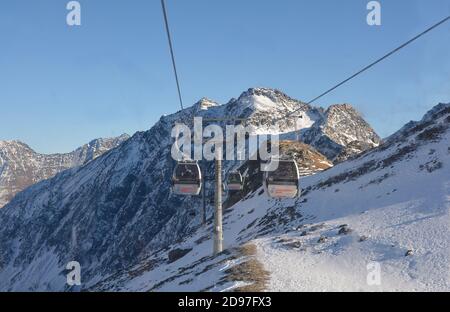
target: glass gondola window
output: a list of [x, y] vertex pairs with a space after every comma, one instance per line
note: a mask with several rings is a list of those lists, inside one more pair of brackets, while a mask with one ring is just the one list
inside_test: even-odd
[[239, 174], [230, 174], [229, 178], [229, 182], [232, 183], [241, 183], [242, 181], [242, 180]]
[[291, 162], [285, 161], [280, 161], [278, 165], [278, 168], [274, 171], [269, 172], [269, 180], [282, 181], [297, 180], [298, 178], [298, 174], [296, 166]]
[[181, 164], [179, 165], [178, 165], [175, 171], [175, 175], [176, 179], [181, 180], [187, 180], [194, 181], [199, 179], [199, 170], [198, 172], [197, 167], [195, 164], [189, 165], [185, 164]]
[[227, 187], [229, 191], [241, 191], [243, 188], [243, 178], [240, 172], [230, 172], [227, 179]]
[[201, 190], [202, 178], [200, 169], [199, 165], [195, 162], [179, 162], [176, 166], [173, 173], [172, 182], [172, 189], [175, 194], [179, 195], [188, 196], [192, 196], [199, 195]]
[[298, 196], [300, 192], [299, 183], [299, 177], [298, 166], [294, 160], [278, 160], [278, 168], [273, 171], [269, 171], [265, 173], [265, 186], [267, 193], [269, 197], [281, 199], [286, 198], [293, 198]]

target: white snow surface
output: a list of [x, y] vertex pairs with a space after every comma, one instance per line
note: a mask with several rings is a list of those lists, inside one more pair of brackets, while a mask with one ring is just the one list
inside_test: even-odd
[[[302, 179], [303, 195], [295, 200], [279, 201], [267, 198], [261, 188], [229, 209], [224, 218], [225, 247], [230, 249], [250, 242], [257, 246], [256, 258], [271, 275], [266, 291], [450, 291], [450, 134], [447, 114], [402, 140], [370, 151], [355, 159], [340, 164], [324, 172]], [[247, 259], [241, 256], [230, 260], [226, 254], [214, 258], [210, 256], [212, 246], [210, 222], [206, 228], [201, 228], [181, 242], [164, 251], [157, 253], [134, 268], [110, 278], [95, 286], [91, 290], [146, 291], [230, 291], [242, 285], [245, 281], [228, 282], [223, 279], [228, 268]], [[170, 248], [193, 248], [188, 254], [175, 262], [168, 264], [166, 258]], [[368, 276], [373, 272], [369, 265], [375, 262], [380, 266], [380, 283], [374, 285], [367, 282]], [[417, 136], [436, 126], [446, 129], [436, 138], [424, 139]], [[338, 233], [343, 228], [348, 229], [347, 233]]]
[[[174, 200], [171, 195], [160, 194], [168, 189], [169, 180], [164, 178], [170, 175], [169, 161], [154, 162], [158, 154], [167, 155], [170, 144], [168, 132], [175, 119], [192, 120], [192, 110], [202, 110], [204, 118], [226, 110], [232, 116], [253, 118], [255, 126], [266, 127], [267, 114], [247, 111], [241, 99], [265, 92], [269, 98], [282, 97], [278, 104], [291, 106], [280, 111], [270, 110], [271, 115], [280, 115], [301, 104], [269, 90], [252, 90], [243, 95], [240, 100], [218, 107], [211, 102], [190, 108], [175, 115], [162, 118], [151, 131], [137, 134], [118, 148], [79, 168], [70, 169], [19, 194], [0, 214], [4, 221], [0, 230], [0, 242], [5, 249], [0, 251], [0, 291], [31, 290], [66, 291], [64, 265], [75, 256], [82, 257], [82, 290], [101, 291], [229, 291], [251, 282], [244, 280], [227, 280], [227, 270], [251, 258], [257, 259], [270, 274], [265, 290], [282, 291], [328, 290], [399, 291], [430, 290], [449, 291], [449, 262], [450, 156], [449, 105], [439, 108], [448, 112], [432, 118], [430, 123], [411, 126], [394, 140], [323, 172], [301, 179], [302, 197], [283, 201], [269, 199], [261, 187], [224, 211], [224, 235], [226, 252], [212, 258], [212, 223], [210, 218], [206, 226], [199, 226], [199, 212], [192, 218], [190, 211], [201, 212], [201, 201], [192, 199]], [[367, 263], [377, 261], [381, 267], [381, 285], [369, 286], [366, 282], [368, 272]], [[242, 255], [235, 249], [245, 244], [254, 244], [258, 249], [256, 255]], [[186, 254], [171, 262], [168, 255], [178, 250], [187, 250]], [[319, 145], [322, 134], [311, 129], [311, 137]], [[321, 111], [305, 107], [305, 114], [320, 115]], [[436, 136], [429, 132], [434, 127], [445, 129]], [[347, 224], [348, 234], [339, 234], [341, 224]], [[285, 122], [283, 131], [292, 131], [292, 124]], [[353, 129], [350, 122], [343, 130]], [[153, 186], [148, 194], [146, 183]], [[151, 233], [152, 227], [158, 231], [156, 235]], [[121, 266], [131, 262], [133, 266]]]
[[[440, 141], [430, 142], [417, 148], [414, 153], [388, 167], [368, 173], [356, 179], [346, 181], [324, 189], [319, 189], [306, 195], [307, 201], [299, 206], [302, 215], [314, 215], [314, 223], [301, 224], [299, 228], [282, 235], [283, 239], [291, 239], [300, 243], [298, 248], [286, 248], [276, 242], [274, 237], [267, 237], [256, 240], [259, 259], [272, 274], [267, 290], [272, 291], [450, 291], [450, 285], [450, 133], [447, 131]], [[365, 157], [336, 166], [328, 171], [302, 180], [304, 185], [313, 185], [317, 183], [369, 160], [386, 159], [392, 152], [392, 148], [385, 151], [367, 153]], [[370, 270], [366, 267], [372, 262], [379, 262], [381, 270], [381, 285], [369, 285], [366, 280]], [[438, 160], [441, 164], [441, 169], [430, 172], [420, 167]], [[339, 226], [345, 224], [353, 231], [347, 235], [338, 235]], [[318, 243], [319, 237], [326, 237], [324, 243]], [[443, 118], [436, 123], [447, 123]], [[412, 255], [406, 256], [407, 251], [412, 250]], [[308, 232], [306, 236], [299, 235], [304, 231]], [[310, 231], [317, 224], [319, 229]], [[412, 143], [406, 140], [403, 145]], [[401, 144], [394, 149], [402, 148]]]

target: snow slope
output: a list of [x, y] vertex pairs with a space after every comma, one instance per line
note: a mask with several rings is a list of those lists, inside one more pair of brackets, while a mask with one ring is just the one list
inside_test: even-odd
[[[139, 272], [146, 272], [149, 268], [166, 263], [168, 254], [172, 251], [171, 258], [183, 251], [165, 250], [192, 235], [202, 235], [200, 228], [202, 197], [182, 198], [170, 193], [170, 178], [175, 164], [170, 155], [172, 142], [171, 131], [176, 122], [192, 125], [193, 117], [217, 118], [225, 116], [246, 118], [255, 132], [271, 133], [275, 129], [273, 120], [300, 108], [305, 123], [301, 133], [318, 143], [316, 149], [338, 154], [345, 147], [326, 135], [319, 125], [329, 124], [326, 110], [309, 106], [276, 90], [257, 88], [246, 91], [238, 98], [221, 105], [204, 98], [193, 106], [168, 116], [163, 116], [149, 131], [139, 132], [116, 148], [79, 167], [63, 171], [52, 178], [38, 183], [17, 194], [12, 201], [0, 210], [0, 290], [12, 291], [23, 290], [68, 290], [65, 280], [65, 267], [68, 262], [75, 260], [81, 263], [83, 288], [90, 288], [109, 277], [128, 271], [130, 267], [139, 266]], [[243, 232], [234, 234], [227, 242], [232, 243], [254, 238], [264, 226], [250, 226], [256, 217], [271, 215], [272, 206], [263, 205], [265, 198], [251, 193], [247, 199], [232, 207], [247, 205], [250, 197], [254, 198], [253, 207], [245, 207], [247, 215], [229, 213], [229, 226]], [[311, 168], [303, 165], [302, 172], [315, 172], [331, 165], [326, 158], [306, 146], [300, 148], [297, 159], [310, 159]], [[360, 128], [346, 127], [341, 136], [347, 136], [353, 128], [352, 138], [363, 139], [374, 135], [372, 128], [364, 126]], [[295, 129], [295, 119], [277, 122], [278, 132], [290, 137]], [[351, 107], [342, 105], [342, 112], [348, 112], [340, 122], [350, 124], [359, 123], [361, 117], [350, 112]], [[210, 235], [210, 230], [203, 233], [201, 240], [189, 244], [209, 246], [203, 236]], [[170, 278], [169, 271], [157, 272], [158, 280]], [[224, 164], [225, 173], [239, 164], [231, 161]], [[214, 172], [213, 163], [205, 163], [204, 173]], [[207, 199], [213, 198], [213, 189], [208, 181], [207, 186]], [[208, 199], [207, 206], [207, 218], [211, 218], [213, 209]], [[171, 287], [163, 285], [157, 287], [148, 283], [149, 288], [166, 289]], [[345, 142], [338, 133], [334, 133], [335, 138], [341, 138]], [[172, 261], [173, 266], [178, 266], [177, 261]], [[232, 252], [227, 259], [236, 256]], [[200, 261], [197, 265], [202, 266], [205, 261]], [[199, 251], [198, 256], [206, 256]], [[205, 278], [205, 283], [213, 280]]]
[[[298, 206], [302, 214], [314, 215], [313, 224], [299, 224], [299, 229], [280, 236], [266, 238], [256, 241], [260, 251], [260, 260], [271, 273], [271, 281], [267, 289], [274, 291], [435, 291], [450, 290], [449, 278], [450, 266], [450, 165], [449, 156], [450, 136], [448, 131], [442, 141], [428, 144], [418, 149], [414, 156], [383, 170], [378, 170], [352, 181], [337, 184], [325, 189], [320, 189], [305, 196], [306, 202]], [[381, 284], [377, 286], [368, 285], [366, 279], [368, 274], [367, 265], [375, 260], [381, 264]], [[444, 167], [431, 173], [419, 168], [436, 159], [442, 161]], [[299, 247], [286, 248], [284, 243], [277, 243], [278, 238], [298, 242]], [[339, 225], [347, 224], [352, 232], [347, 235], [339, 235]], [[303, 181], [308, 185], [316, 183], [315, 177]], [[408, 250], [413, 250], [412, 256], [405, 256]], [[323, 243], [318, 243], [320, 237], [326, 237]], [[319, 229], [310, 231], [316, 225], [320, 225]], [[329, 172], [340, 170], [339, 166]], [[307, 235], [302, 236], [303, 231], [307, 231]], [[436, 151], [430, 156], [431, 149]]]
[[[269, 291], [450, 291], [450, 104], [440, 104], [429, 112], [423, 120], [397, 133], [395, 141], [390, 139], [381, 146], [323, 172], [302, 179], [303, 193], [299, 199], [282, 201], [268, 199], [261, 188], [228, 209], [224, 219], [224, 234], [227, 251], [217, 257], [211, 257], [211, 219], [205, 228], [199, 227], [193, 234], [143, 260], [140, 264], [117, 273], [93, 286], [90, 291], [226, 291], [235, 290], [252, 283], [260, 272], [269, 276], [267, 281], [256, 281]], [[373, 262], [380, 266], [380, 283], [373, 284], [366, 282], [373, 272]], [[255, 254], [242, 254], [238, 247], [244, 245], [255, 245]], [[170, 252], [183, 250], [187, 253], [174, 262], [170, 261]], [[254, 260], [261, 264], [265, 271], [255, 269]], [[247, 274], [235, 274], [247, 270]]]
[[[439, 105], [411, 130], [402, 132], [402, 140], [392, 141], [381, 148], [369, 152], [355, 160], [338, 165], [326, 172], [307, 178], [303, 182], [307, 189], [296, 209], [303, 215], [313, 216], [312, 222], [290, 224], [297, 229], [275, 237], [268, 237], [257, 240], [259, 259], [272, 274], [267, 290], [278, 291], [450, 291], [450, 130], [450, 105]], [[381, 285], [368, 285], [367, 278], [369, 271], [367, 267], [373, 261], [380, 263], [381, 273]], [[344, 224], [348, 234], [338, 234]], [[285, 247], [293, 242], [296, 247]]]

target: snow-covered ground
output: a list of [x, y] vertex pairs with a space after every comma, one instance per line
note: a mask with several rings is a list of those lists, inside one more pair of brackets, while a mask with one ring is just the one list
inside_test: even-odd
[[[312, 186], [349, 169], [373, 161], [386, 160], [402, 148], [416, 144], [417, 148], [396, 161], [378, 169], [359, 176], [346, 179], [342, 182], [314, 190], [303, 196], [303, 202], [297, 206], [302, 215], [314, 216], [313, 222], [299, 223], [294, 230], [276, 237], [267, 237], [256, 240], [258, 248], [258, 258], [272, 275], [267, 290], [280, 291], [450, 291], [450, 134], [447, 127], [447, 131], [440, 139], [423, 142], [411, 138], [384, 151], [369, 152], [365, 157], [339, 165], [324, 173], [304, 179], [304, 186]], [[374, 273], [374, 262], [380, 267], [380, 282], [377, 286], [367, 282]], [[448, 125], [448, 119], [440, 118], [435, 124]], [[348, 229], [346, 234], [338, 234], [342, 228]]]
[[[82, 265], [82, 289], [94, 291], [190, 291], [271, 290], [282, 291], [325, 290], [438, 290], [449, 290], [449, 264], [450, 110], [450, 104], [436, 106], [421, 122], [411, 123], [378, 147], [378, 137], [362, 118], [349, 105], [338, 105], [326, 110], [311, 107], [274, 90], [250, 89], [238, 99], [219, 106], [206, 99], [176, 114], [162, 118], [150, 131], [138, 133], [115, 149], [78, 168], [65, 171], [53, 178], [39, 183], [18, 194], [0, 213], [0, 290], [7, 291], [29, 290], [60, 291], [70, 290], [65, 282], [67, 262], [75, 260]], [[318, 120], [308, 129], [302, 129], [301, 140], [334, 159], [347, 160], [327, 170], [319, 162], [327, 159], [306, 147], [299, 146], [295, 153], [305, 176], [321, 169], [319, 174], [301, 178], [302, 194], [299, 198], [284, 201], [269, 199], [258, 181], [261, 177], [258, 164], [244, 163], [247, 169], [245, 195], [225, 202], [224, 221], [225, 252], [216, 257], [212, 257], [212, 205], [207, 206], [208, 223], [201, 226], [201, 197], [179, 198], [170, 193], [170, 177], [174, 163], [170, 157], [170, 132], [174, 121], [192, 121], [192, 116], [216, 117], [225, 115], [250, 118], [253, 126], [270, 132], [271, 120], [296, 108], [301, 107], [310, 120]], [[295, 126], [290, 120], [285, 120], [279, 130], [292, 139]], [[247, 99], [259, 107], [255, 112], [243, 104]], [[368, 285], [367, 280], [377, 282], [376, 270], [379, 266], [380, 285]], [[352, 140], [359, 139], [342, 146], [335, 142]], [[229, 171], [233, 163], [224, 163], [225, 172]], [[280, 109], [274, 109], [273, 101], [277, 102]], [[204, 172], [214, 172], [210, 165]], [[262, 95], [271, 100], [260, 101]]]
[[[309, 203], [301, 210], [305, 213], [313, 213], [316, 206], [330, 209], [330, 213], [326, 213], [315, 220], [315, 225], [323, 223], [323, 228], [310, 232], [311, 226], [305, 226], [279, 237], [299, 243], [293, 248], [287, 248], [273, 237], [256, 240], [259, 249], [258, 258], [271, 273], [271, 281], [267, 290], [276, 291], [433, 291], [450, 290], [449, 278], [450, 270], [449, 215], [450, 203], [450, 179], [447, 172], [442, 171], [439, 176], [431, 175], [418, 184], [416, 179], [410, 179], [394, 192], [395, 180], [373, 186], [364, 192], [357, 192], [357, 183], [350, 183], [330, 198], [319, 192], [316, 197], [311, 196]], [[372, 272], [370, 265], [373, 261], [380, 264], [381, 281], [380, 285], [368, 285], [367, 278]], [[339, 235], [339, 226], [346, 224], [353, 231], [346, 235]], [[323, 243], [318, 243], [320, 237], [327, 237]], [[405, 256], [408, 250], [413, 250], [413, 255]], [[301, 236], [303, 231], [307, 231], [307, 236]]]
[[[450, 157], [449, 104], [431, 121], [420, 124], [412, 131], [404, 132], [402, 138], [373, 150], [353, 160], [342, 163], [324, 172], [302, 179], [303, 195], [295, 200], [281, 201], [270, 199], [259, 189], [229, 209], [224, 218], [224, 238], [228, 252], [215, 258], [210, 256], [212, 245], [210, 223], [179, 243], [154, 255], [134, 268], [112, 277], [96, 286], [91, 290], [178, 291], [229, 291], [248, 283], [245, 278], [232, 280], [226, 279], [229, 269], [252, 258], [260, 262], [270, 277], [265, 286], [266, 291], [450, 291]], [[182, 248], [187, 251], [186, 255], [171, 263], [167, 261], [169, 251]], [[256, 245], [256, 255], [239, 254], [237, 247], [244, 245]]]
[[[326, 169], [337, 156], [342, 160], [372, 147], [379, 138], [374, 131], [350, 105], [336, 105], [334, 109], [325, 109], [311, 106], [291, 98], [280, 91], [266, 88], [251, 88], [222, 106], [205, 98], [190, 107], [171, 115], [162, 117], [150, 130], [137, 133], [113, 150], [75, 168], [63, 171], [52, 178], [33, 185], [16, 195], [0, 212], [0, 291], [24, 290], [63, 291], [68, 289], [65, 282], [66, 264], [75, 260], [79, 262], [82, 268], [83, 288], [89, 288], [111, 275], [126, 273], [132, 266], [145, 264], [146, 259], [158, 259], [157, 264], [149, 264], [140, 270], [138, 276], [150, 271], [161, 277], [147, 283], [149, 288], [166, 289], [169, 282], [158, 285], [163, 277], [171, 278], [172, 270], [161, 272], [167, 268], [175, 268], [177, 261], [168, 262], [168, 252], [180, 247], [183, 240], [194, 251], [185, 255], [186, 259], [193, 256], [201, 242], [189, 241], [190, 233], [211, 237], [210, 223], [207, 229], [199, 228], [202, 218], [202, 197], [181, 198], [170, 193], [171, 177], [175, 163], [170, 155], [173, 142], [171, 132], [175, 123], [183, 123], [192, 128], [194, 117], [203, 117], [206, 125], [224, 116], [248, 120], [244, 123], [261, 133], [283, 133], [282, 137], [295, 137], [294, 130], [301, 128], [300, 135], [305, 145], [293, 154], [300, 163], [302, 176]], [[249, 204], [249, 198], [231, 208], [227, 214], [226, 227], [230, 227], [232, 219], [237, 224], [244, 220], [249, 220], [247, 224], [227, 229], [225, 235], [239, 237], [239, 242], [226, 237], [228, 246], [237, 247], [259, 235], [259, 230], [264, 228], [264, 224], [258, 224], [274, 209], [274, 205], [258, 192], [252, 195], [258, 203], [249, 210], [249, 216], [240, 218], [238, 208]], [[207, 198], [206, 213], [210, 219], [213, 209], [210, 199], [214, 198], [212, 182], [206, 181]], [[251, 177], [245, 177], [251, 191], [258, 187], [261, 178], [253, 168]], [[302, 115], [302, 123], [296, 127], [295, 120], [283, 117], [294, 111]], [[214, 162], [207, 162], [202, 169], [206, 176], [214, 172]], [[238, 162], [224, 162], [224, 174], [237, 167]], [[89, 151], [80, 153], [87, 156], [99, 151], [98, 144], [89, 144]], [[348, 136], [358, 139], [357, 144], [350, 142], [340, 146], [336, 141], [345, 141]], [[236, 249], [236, 255], [227, 255], [225, 261], [231, 261], [240, 251]], [[20, 160], [31, 163], [24, 153], [20, 153]], [[57, 258], [56, 270], [50, 271], [48, 267], [56, 264], [53, 258]], [[333, 131], [333, 137], [329, 137], [325, 129]], [[11, 165], [14, 172], [19, 167]], [[334, 124], [333, 120], [339, 120], [339, 125]], [[41, 258], [49, 253], [54, 256]], [[157, 250], [167, 248], [165, 253]], [[226, 122], [217, 122], [224, 127]], [[359, 143], [363, 148], [355, 148]]]

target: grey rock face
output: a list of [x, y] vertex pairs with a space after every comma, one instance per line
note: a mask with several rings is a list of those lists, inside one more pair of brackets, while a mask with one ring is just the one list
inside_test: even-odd
[[305, 143], [310, 144], [332, 161], [341, 161], [345, 160], [351, 156], [358, 154], [368, 149], [378, 146], [381, 142], [380, 138], [370, 126], [352, 106], [348, 104], [331, 105], [325, 112], [321, 120], [314, 124], [312, 128], [306, 131], [303, 137]]
[[125, 134], [115, 138], [96, 139], [70, 153], [46, 155], [37, 153], [24, 143], [17, 141], [0, 141], [0, 208], [10, 201], [17, 193], [23, 190], [27, 187], [38, 182], [52, 177], [64, 170], [85, 164], [94, 159], [125, 141], [129, 136]]

